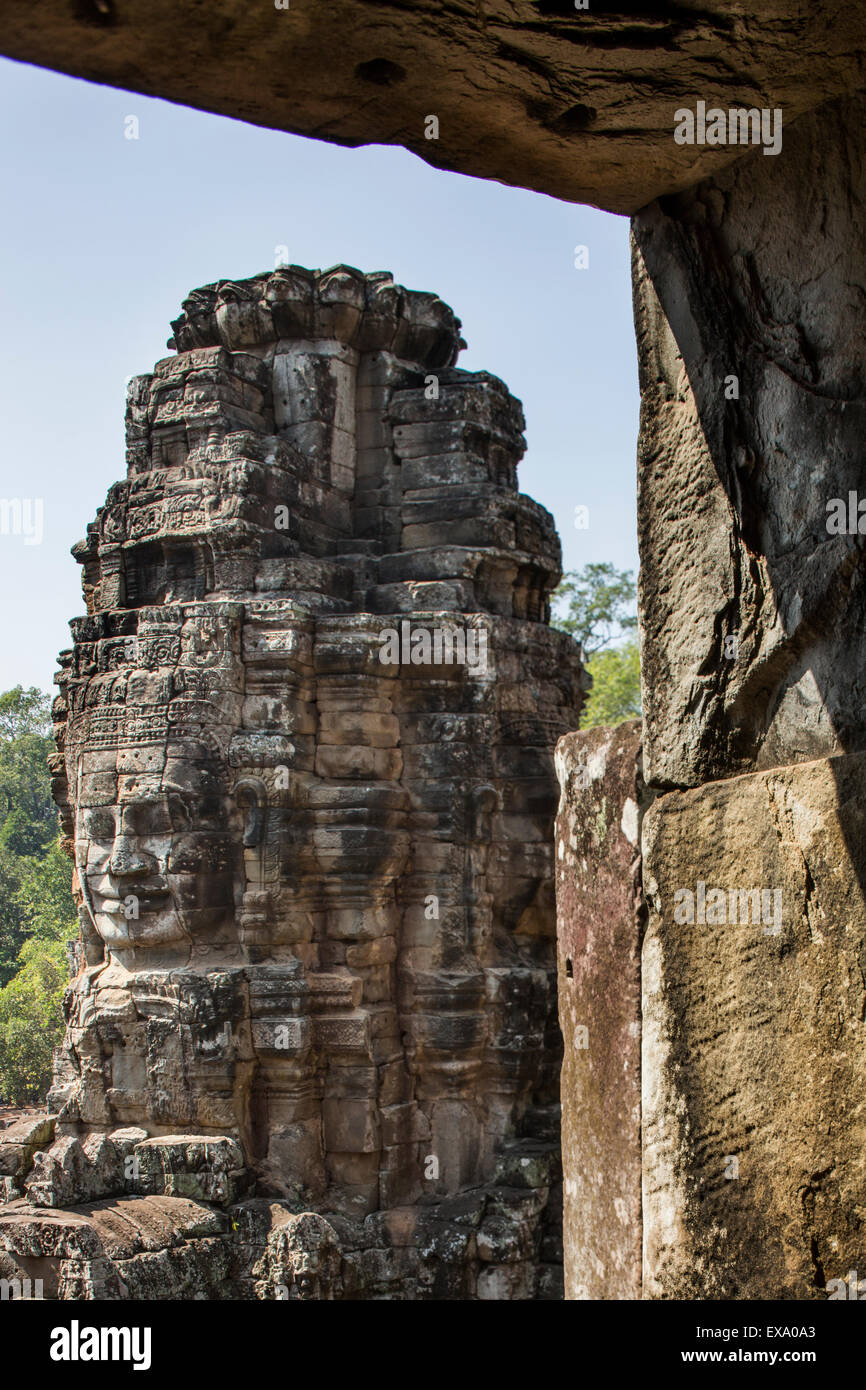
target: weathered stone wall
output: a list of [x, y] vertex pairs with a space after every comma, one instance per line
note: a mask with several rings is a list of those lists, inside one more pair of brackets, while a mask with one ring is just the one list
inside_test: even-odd
[[[863, 471], [864, 311], [862, 97], [786, 125], [781, 157], [752, 156], [691, 190], [653, 203], [633, 221], [635, 307], [642, 399], [638, 460], [644, 771], [648, 801], [642, 838], [645, 935], [640, 954], [643, 1275], [624, 1295], [654, 1298], [821, 1298], [829, 1283], [866, 1263], [861, 1214], [866, 1193], [860, 1114], [866, 1063], [866, 924], [863, 908], [862, 748], [863, 589], [858, 504]], [[594, 1226], [606, 1198], [569, 1202], [572, 1169], [581, 1197], [617, 1150], [608, 1142], [599, 1156], [596, 1132], [617, 1085], [598, 1098], [591, 1039], [630, 998], [600, 953], [586, 963], [587, 985], [572, 992], [591, 1043], [582, 1075], [567, 1043], [578, 1016], [561, 1005], [567, 1056], [563, 1069], [566, 1290], [583, 1297], [587, 1268], [606, 1269], [622, 1259], [622, 1230]], [[606, 840], [574, 855], [574, 825], [591, 825], [605, 779], [576, 781], [575, 760], [612, 732], [568, 738], [560, 746], [561, 809], [557, 842], [560, 955], [572, 949], [575, 933], [623, 932], [634, 919], [621, 853]], [[603, 918], [597, 887], [620, 869], [620, 902]], [[618, 955], [624, 980], [631, 978], [627, 933]], [[616, 804], [619, 771], [604, 790]], [[621, 1122], [622, 1153], [628, 1152], [629, 1125]], [[596, 1296], [613, 1296], [599, 1276]], [[631, 1074], [629, 1045], [618, 1051]]]
[[[866, 256], [859, 231], [866, 183], [860, 134], [866, 101], [862, 97], [803, 118], [787, 130], [779, 160], [751, 156], [714, 181], [647, 209], [635, 219], [636, 301], [643, 407], [639, 459], [640, 531], [647, 777], [658, 786], [690, 786], [712, 778], [863, 747], [864, 725], [857, 673], [862, 668], [863, 586], [858, 577], [859, 537], [827, 534], [827, 499], [844, 498], [861, 482], [866, 386], [862, 301]], [[738, 634], [738, 655], [725, 658], [725, 637]], [[726, 384], [735, 376], [738, 398], [727, 399]]]
[[645, 889], [650, 917], [642, 956], [645, 1297], [805, 1299], [826, 1296], [826, 1282], [863, 1266], [864, 1238], [861, 1216], [866, 1185], [862, 1088], [866, 1077], [866, 928], [857, 846], [864, 844], [864, 757], [855, 755], [802, 763], [724, 780], [657, 798], [644, 820]]

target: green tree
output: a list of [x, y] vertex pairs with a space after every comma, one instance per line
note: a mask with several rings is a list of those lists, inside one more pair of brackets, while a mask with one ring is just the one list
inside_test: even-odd
[[77, 927], [77, 915], [71, 889], [72, 865], [57, 836], [41, 857], [29, 859], [17, 895], [17, 902], [23, 917], [27, 936], [33, 935], [44, 941], [67, 942]]
[[553, 596], [553, 601], [568, 604], [564, 612], [554, 614], [553, 625], [560, 630], [567, 631], [580, 642], [593, 686], [581, 714], [580, 727], [587, 728], [599, 725], [614, 725], [641, 715], [639, 643], [636, 636], [637, 618], [631, 611], [637, 597], [632, 571], [618, 571], [608, 562], [587, 564], [582, 571], [566, 573]]
[[590, 657], [586, 666], [593, 680], [592, 689], [581, 713], [580, 725], [581, 729], [602, 725], [610, 726], [641, 716], [640, 673], [639, 649], [637, 639], [631, 638], [620, 647], [601, 651]]
[[0, 695], [0, 848], [20, 857], [42, 853], [57, 835], [57, 813], [51, 796], [46, 757], [53, 747], [50, 735], [50, 697], [35, 689], [25, 690], [19, 686]]
[[610, 562], [588, 563], [582, 571], [566, 572], [552, 597], [554, 602], [569, 601], [565, 613], [556, 615], [554, 625], [557, 629], [570, 633], [581, 645], [587, 658], [637, 628], [637, 618], [629, 612], [637, 597], [632, 571], [617, 571]]
[[20, 685], [0, 695], [0, 740], [14, 740], [26, 734], [35, 734], [46, 736], [50, 733], [51, 714], [50, 709], [51, 701], [49, 696], [36, 687], [25, 689]]
[[28, 935], [45, 921], [47, 906], [40, 906], [40, 893], [49, 892], [52, 906], [67, 924], [74, 918], [70, 887], [71, 871], [68, 861], [56, 847], [59, 827], [56, 809], [51, 796], [46, 756], [54, 749], [50, 733], [50, 697], [37, 689], [18, 686], [0, 695], [0, 986], [7, 984], [18, 967], [18, 954]]
[[13, 855], [0, 848], [0, 987], [9, 981], [17, 968], [18, 955], [26, 936], [26, 919], [19, 897], [22, 886], [22, 876], [25, 866]]
[[53, 746], [50, 736], [50, 698], [38, 689], [17, 687], [0, 695], [0, 1097], [18, 1104], [42, 1098], [50, 1080], [52, 1054], [63, 1033], [61, 1001], [68, 975], [66, 945], [78, 926], [71, 890], [71, 865], [60, 844], [57, 812], [51, 797], [47, 757]]
[[0, 1097], [14, 1105], [29, 1104], [43, 1100], [50, 1084], [53, 1054], [63, 1037], [62, 998], [70, 974], [64, 943], [32, 937], [26, 941], [19, 955], [19, 969], [10, 982], [0, 990]]

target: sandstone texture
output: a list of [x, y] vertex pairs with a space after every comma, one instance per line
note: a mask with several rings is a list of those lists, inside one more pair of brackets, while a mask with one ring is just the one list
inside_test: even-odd
[[21, 1185], [30, 1170], [36, 1155], [50, 1144], [54, 1136], [54, 1120], [46, 1116], [38, 1115], [15, 1120], [0, 1131], [0, 1197], [7, 1200], [22, 1196]]
[[[790, 127], [779, 160], [749, 158], [684, 193], [652, 203], [634, 219], [636, 319], [642, 391], [639, 484], [645, 773], [656, 798], [644, 822], [644, 883], [650, 919], [643, 950], [644, 1297], [824, 1299], [831, 1282], [866, 1264], [862, 1113], [864, 1028], [863, 699], [864, 584], [858, 510], [866, 388], [864, 320], [862, 96], [822, 107]], [[841, 507], [845, 527], [827, 525]]]
[[[73, 622], [74, 647], [61, 657], [53, 782], [75, 867], [83, 961], [66, 995], [67, 1029], [48, 1102], [55, 1141], [22, 1134], [9, 1144], [7, 1197], [28, 1202], [27, 1231], [43, 1230], [36, 1209], [64, 1210], [123, 1196], [195, 1202], [234, 1212], [244, 1200], [281, 1199], [294, 1216], [327, 1217], [333, 1297], [554, 1298], [561, 1287], [559, 1122], [552, 825], [556, 804], [553, 746], [578, 720], [586, 679], [573, 639], [549, 629], [549, 593], [560, 574], [559, 545], [550, 515], [515, 489], [523, 423], [520, 405], [495, 377], [455, 369], [460, 323], [435, 295], [404, 291], [389, 275], [290, 267], [242, 282], [224, 281], [191, 293], [173, 327], [176, 352], [130, 386], [127, 471], [77, 549], [89, 614]], [[207, 1281], [259, 1296], [270, 1275], [224, 1273], [225, 1240]], [[148, 1297], [195, 1296], [165, 1272]]]
[[[864, 1018], [863, 722], [864, 604], [860, 502], [866, 370], [864, 359], [862, 96], [822, 106], [790, 126], [778, 159], [750, 154], [729, 169], [642, 209], [633, 220], [635, 311], [642, 399], [638, 463], [644, 774], [648, 809], [643, 823], [642, 883], [649, 923], [641, 952], [642, 1273], [626, 1297], [825, 1299], [833, 1282], [866, 1264], [862, 1113]], [[579, 1298], [588, 1265], [609, 1269], [622, 1257], [622, 1230], [611, 1224], [600, 1235], [593, 1223], [605, 1200], [570, 1204], [572, 1155], [584, 1189], [601, 1165], [586, 1149], [615, 1085], [598, 1098], [589, 1065], [580, 1078], [567, 1040], [563, 1075], [566, 1289]], [[566, 873], [558, 875], [560, 962], [578, 930], [592, 932], [598, 913], [595, 884], [613, 874], [625, 894], [627, 877], [613, 845], [598, 845], [583, 865], [567, 857], [572, 822], [561, 817], [558, 838]], [[589, 1040], [629, 998], [599, 957], [586, 968], [587, 994], [574, 993]], [[575, 770], [580, 745], [566, 739], [559, 762], [562, 804], [580, 823], [580, 805]], [[564, 1035], [579, 1022], [561, 1003]], [[621, 1121], [617, 1129], [626, 1153], [630, 1128]]]
[[263, 125], [348, 145], [401, 144], [434, 165], [632, 214], [659, 195], [686, 188], [735, 160], [738, 151], [726, 146], [682, 147], [673, 143], [674, 111], [701, 98], [711, 107], [782, 108], [786, 125], [823, 102], [851, 94], [863, 87], [866, 12], [845, 0], [763, 0], [758, 7], [739, 0], [689, 0], [576, 7], [574, 0], [512, 0], [486, 4], [341, 0], [252, 5], [243, 0], [211, 0], [207, 7], [169, 0], [151, 0], [145, 7], [125, 0], [41, 0], [38, 7], [0, 0], [1, 49], [6, 56]]
[[[636, 307], [643, 400], [639, 463], [639, 512], [647, 778], [659, 787], [692, 786], [715, 777], [863, 749], [864, 591], [860, 534], [828, 534], [828, 503], [862, 487], [862, 442], [866, 413], [863, 291], [866, 257], [860, 232], [866, 183], [861, 132], [866, 99], [859, 97], [805, 117], [791, 129], [778, 159], [750, 156], [719, 177], [646, 209], [635, 219]], [[736, 635], [736, 654], [725, 656], [725, 639]], [[730, 377], [736, 377], [738, 399], [725, 396]]]
[[[806, 1299], [826, 1297], [827, 1283], [863, 1266], [866, 1165], [864, 1090], [866, 1073], [866, 923], [862, 885], [864, 826], [866, 757], [848, 755], [767, 770], [660, 797], [644, 817], [644, 884], [650, 916], [642, 954], [645, 1297]], [[689, 899], [694, 894], [693, 921], [685, 921]]]
[[561, 1077], [565, 1298], [619, 1300], [641, 1297], [641, 993], [640, 960], [642, 928], [639, 839], [644, 792], [640, 768], [641, 723], [633, 720], [614, 729], [598, 728], [566, 735], [556, 747], [556, 763], [562, 791], [556, 826], [559, 1010], [564, 1052]]

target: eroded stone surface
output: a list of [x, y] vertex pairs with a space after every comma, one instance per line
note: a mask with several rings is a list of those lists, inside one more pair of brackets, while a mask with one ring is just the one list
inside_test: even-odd
[[865, 1265], [863, 1206], [866, 1190], [863, 1098], [866, 1075], [866, 915], [862, 888], [866, 757], [855, 754], [764, 771], [657, 798], [643, 820], [644, 883], [650, 917], [643, 947], [643, 1107], [645, 1296], [671, 1298], [750, 1298], [803, 1299], [827, 1297], [827, 1283]]
[[295, 1211], [279, 1200], [254, 1197], [224, 1210], [202, 1201], [177, 1196], [117, 1197], [65, 1210], [38, 1208], [16, 1200], [0, 1218], [0, 1276], [23, 1296], [83, 1300], [274, 1300], [278, 1301], [478, 1298], [484, 1300], [562, 1297], [552, 1242], [557, 1241], [556, 1222], [543, 1217], [559, 1175], [556, 1145], [544, 1160], [537, 1144], [530, 1175], [519, 1158], [519, 1187], [501, 1182], [426, 1206], [400, 1207], [372, 1214], [358, 1224], [336, 1214]]
[[[643, 394], [640, 507], [646, 773], [655, 789], [704, 788], [660, 798], [648, 826], [653, 924], [645, 948], [646, 1290], [650, 1296], [812, 1296], [859, 1255], [858, 964], [853, 959], [862, 907], [856, 761], [830, 756], [863, 748], [859, 537], [826, 533], [826, 502], [859, 493], [863, 390], [862, 97], [863, 11], [847, 4], [672, 7], [650, 15], [576, 13], [572, 3], [455, 15], [422, 5], [380, 24], [376, 6], [344, 5], [315, 21], [301, 5], [277, 15], [221, 2], [178, 43], [179, 9], [158, 4], [134, 14], [119, 0], [71, 9], [51, 0], [37, 14], [14, 6], [4, 40], [14, 55], [325, 138], [402, 142], [432, 162], [634, 212], [637, 316]], [[435, 440], [389, 383], [391, 417], [356, 425], [357, 483], [349, 422], [369, 395], [346, 407], [354, 354], [374, 351], [359, 298], [347, 293], [324, 327], [293, 274], [250, 295], [235, 286], [194, 298], [179, 332], [180, 360], [132, 393], [129, 483], [81, 553], [93, 611], [136, 609], [141, 638], [164, 638], [147, 605], [189, 603], [180, 632], [206, 629], [219, 658], [220, 727], [233, 728], [248, 699], [230, 673], [250, 625], [249, 586], [271, 598], [276, 574], [316, 618], [287, 642], [304, 713], [272, 746], [272, 761], [311, 757], [314, 778], [337, 779], [353, 768], [386, 791], [376, 806], [380, 874], [404, 883], [399, 831], [416, 832], [392, 785], [411, 786], [393, 751], [407, 746], [405, 710], [369, 703], [357, 742], [347, 738], [347, 712], [318, 695], [335, 648], [352, 639], [356, 671], [371, 629], [344, 613], [415, 613], [420, 605], [500, 614], [523, 586], [489, 550], [540, 552], [519, 537], [543, 523], [511, 500], [491, 501], [482, 527], [469, 498], [452, 502], [446, 533], [421, 492], [429, 482], [494, 482], [489, 453], [477, 458], [468, 425], [514, 434], [496, 387], [479, 378], [473, 404], [451, 367], [448, 315], [428, 326], [439, 353], [415, 364], [442, 369], [444, 412]], [[403, 1009], [423, 1016], [411, 1061], [375, 1050], [374, 992], [383, 1003], [401, 970], [398, 930], [345, 932], [312, 964], [322, 993], [307, 996], [312, 936], [293, 924], [304, 976], [266, 971], [273, 932], [273, 869], [248, 879], [239, 937], [230, 849], [239, 834], [230, 819], [210, 825], [215, 893], [162, 921], [159, 951], [173, 953], [190, 933], [209, 945], [168, 979], [158, 953], [136, 989], [103, 969], [99, 928], [87, 938], [93, 972], [80, 977], [72, 1007], [74, 1064], [58, 1081], [63, 1126], [98, 1128], [150, 1114], [158, 1130], [252, 1133], [259, 1171], [300, 1199], [337, 1204], [343, 1297], [464, 1288], [479, 1297], [526, 1296], [536, 1277], [537, 1211], [547, 1160], [518, 1137], [514, 1173], [534, 1173], [532, 1194], [444, 1197], [427, 1217], [417, 1205], [419, 1156], [435, 1143], [444, 1157], [448, 1192], [465, 1181], [478, 1138], [472, 1104], [413, 1071], [415, 1062], [478, 1046], [480, 1019], [524, 991], [511, 1039], [524, 1039], [530, 976], [415, 980]], [[802, 895], [807, 926], [690, 929], [672, 919], [671, 894], [717, 875], [738, 890]], [[352, 1071], [349, 1092], [300, 1103], [295, 1075], [278, 1113], [241, 1099], [276, 1092], [278, 1071], [252, 1092], [278, 1021], [305, 1077], [316, 1056], [374, 1060], [389, 1105], [373, 1105]], [[698, 102], [782, 107], [784, 150], [774, 159], [728, 147], [676, 147], [673, 110]], [[342, 791], [337, 805], [321, 800], [292, 843], [314, 843], [320, 873], [363, 873], [372, 837], [335, 853], [328, 812], [349, 822], [361, 807]], [[223, 801], [222, 747], [171, 768], [186, 796]], [[331, 349], [261, 354], [262, 338], [322, 332]], [[133, 632], [109, 622], [78, 634], [109, 672], [109, 646]], [[166, 552], [189, 523], [214, 537], [179, 569]], [[480, 900], [494, 881], [484, 838], [463, 860]], [[416, 1155], [378, 1168], [378, 1201], [408, 1204], [370, 1212], [373, 1160], [383, 1147]], [[774, 848], [765, 805], [770, 785], [790, 822]], [[329, 465], [297, 486], [290, 444]], [[350, 575], [332, 565], [352, 497]], [[268, 550], [272, 507], [293, 504], [289, 532]], [[375, 457], [388, 428], [402, 479]], [[165, 663], [199, 690], [187, 653]], [[310, 1230], [310, 1246], [327, 1269], [328, 1237]], [[529, 1106], [534, 1134], [549, 1125], [549, 1106]], [[248, 785], [241, 799], [253, 823], [261, 791]], [[404, 358], [403, 325], [380, 346]], [[544, 920], [542, 903], [522, 909], [521, 924]], [[318, 1130], [342, 1157], [324, 1165]], [[211, 592], [244, 609], [202, 607]], [[439, 122], [438, 141], [424, 138], [430, 108]], [[257, 691], [256, 722], [275, 685]], [[132, 703], [146, 726], [150, 695]], [[467, 816], [489, 814], [485, 791]], [[226, 447], [227, 430], [256, 441]], [[402, 487], [419, 488], [408, 517]], [[324, 418], [306, 408], [330, 394]], [[102, 912], [102, 940], [117, 918]]]
[[29, 1172], [35, 1155], [51, 1143], [54, 1133], [54, 1117], [36, 1115], [21, 1118], [4, 1127], [0, 1132], [0, 1174], [8, 1197], [22, 1195], [18, 1186]]
[[[787, 133], [779, 161], [750, 158], [692, 190], [644, 209], [634, 220], [637, 322], [643, 403], [639, 451], [642, 638], [646, 776], [656, 789], [692, 788], [659, 797], [645, 823], [645, 889], [653, 905], [643, 954], [645, 1295], [652, 1297], [825, 1297], [829, 1281], [866, 1262], [862, 1236], [863, 903], [862, 802], [864, 592], [856, 507], [860, 486], [864, 404], [862, 200], [862, 96], [803, 117]], [[758, 896], [760, 920], [685, 922], [676, 919], [676, 893], [698, 894], [698, 886]], [[855, 494], [855, 526], [839, 535], [828, 529], [829, 503]], [[782, 926], [775, 932], [775, 892], [782, 894]]]
[[641, 1297], [641, 1201], [640, 958], [641, 932], [639, 825], [645, 795], [640, 769], [641, 724], [633, 720], [614, 729], [598, 728], [565, 736], [556, 747], [556, 765], [562, 791], [556, 825], [556, 867], [559, 1009], [564, 1050], [561, 1085], [562, 1116], [565, 1295], [569, 1299], [618, 1300]]
[[866, 255], [859, 229], [865, 191], [861, 133], [866, 102], [861, 96], [805, 117], [791, 129], [779, 161], [753, 157], [687, 193], [644, 210], [634, 224], [637, 245], [636, 311], [643, 400], [639, 463], [639, 513], [647, 778], [659, 786], [688, 786], [760, 767], [797, 762], [863, 748], [864, 591], [859, 533], [828, 533], [828, 501], [862, 490], [862, 445], [866, 391], [862, 289], [866, 279]]
[[687, 187], [737, 158], [737, 147], [675, 145], [674, 112], [682, 106], [782, 108], [786, 125], [821, 103], [861, 88], [866, 15], [846, 0], [762, 0], [760, 7], [722, 0], [681, 1], [613, 7], [591, 3], [579, 11], [573, 0], [439, 5], [427, 0], [407, 5], [336, 0], [325, 8], [304, 4], [251, 6], [244, 0], [211, 0], [205, 24], [196, 10], [163, 0], [136, 7], [127, 0], [42, 0], [38, 9], [2, 0], [2, 51], [11, 57], [265, 125], [347, 144], [401, 144], [436, 165], [630, 213], [659, 195]]
[[229, 1297], [232, 1255], [229, 1218], [210, 1207], [181, 1197], [118, 1198], [69, 1211], [46, 1212], [17, 1202], [0, 1217], [0, 1265], [5, 1277], [41, 1279], [45, 1299], [95, 1300], [197, 1298]]

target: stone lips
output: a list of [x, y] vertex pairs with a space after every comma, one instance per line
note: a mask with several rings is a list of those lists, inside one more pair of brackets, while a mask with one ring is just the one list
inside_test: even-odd
[[[549, 514], [516, 491], [516, 467], [524, 448], [522, 407], [494, 376], [455, 369], [460, 324], [442, 302], [343, 267], [324, 273], [290, 269], [194, 291], [174, 329], [179, 352], [131, 384], [127, 414], [128, 469], [78, 547], [87, 604], [57, 678], [55, 788], [76, 863], [85, 966], [72, 982], [50, 1101], [57, 1128], [51, 1160], [35, 1160], [31, 1199], [51, 1207], [118, 1195], [112, 1135], [139, 1131], [138, 1176], [122, 1186], [146, 1201], [230, 1201], [234, 1212], [263, 1194], [315, 1215], [308, 1239], [343, 1253], [328, 1296], [555, 1297], [561, 1277], [552, 829], [556, 800], [552, 747], [578, 720], [586, 679], [575, 643], [548, 627], [550, 591], [560, 575], [559, 543]], [[485, 664], [382, 660], [383, 632], [403, 625], [484, 635]], [[214, 1186], [201, 1155], [232, 1145], [232, 1182]], [[240, 1297], [269, 1294], [244, 1275]], [[161, 1141], [164, 1169], [142, 1145]]]

